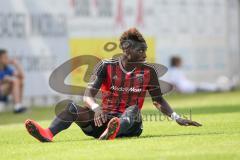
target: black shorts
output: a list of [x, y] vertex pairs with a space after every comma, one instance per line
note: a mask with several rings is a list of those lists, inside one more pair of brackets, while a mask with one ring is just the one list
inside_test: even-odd
[[[84, 112], [87, 114], [89, 114], [90, 120], [89, 118], [88, 124], [84, 126], [84, 127], [76, 122], [75, 123], [79, 125], [82, 130], [87, 136], [91, 136], [95, 138], [99, 138], [102, 133], [104, 132], [107, 127], [107, 125], [111, 118], [108, 119], [106, 123], [104, 123], [101, 127], [95, 126], [94, 121], [94, 112], [87, 108], [85, 109], [89, 111]], [[142, 132], [142, 120], [138, 121], [132, 121], [132, 127], [128, 129], [128, 131], [124, 134], [117, 135], [117, 137], [131, 137], [140, 136]], [[125, 114], [122, 114], [118, 115], [108, 115], [108, 117], [119, 117], [119, 118], [124, 115], [126, 116]]]

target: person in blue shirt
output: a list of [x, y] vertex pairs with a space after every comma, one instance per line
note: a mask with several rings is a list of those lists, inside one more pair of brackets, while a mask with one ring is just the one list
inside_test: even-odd
[[14, 113], [22, 113], [26, 111], [26, 108], [22, 105], [23, 91], [24, 73], [22, 67], [17, 60], [13, 59], [9, 59], [7, 51], [3, 49], [0, 49], [0, 101], [5, 102], [9, 101], [8, 100], [8, 96], [10, 95], [13, 97], [14, 107]]

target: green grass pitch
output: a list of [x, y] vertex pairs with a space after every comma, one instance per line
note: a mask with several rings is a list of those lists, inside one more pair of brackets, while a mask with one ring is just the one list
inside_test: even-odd
[[14, 115], [11, 113], [0, 113], [0, 160], [48, 160], [52, 159], [63, 160], [81, 160], [85, 159], [90, 160], [104, 160], [108, 159], [121, 160], [125, 159], [134, 160], [134, 159], [141, 160], [151, 159], [168, 160], [220, 160], [240, 160], [240, 91], [225, 93], [203, 93], [191, 95], [170, 95], [165, 97], [171, 105], [177, 112], [182, 114], [186, 117], [190, 118], [190, 111], [192, 119], [200, 122], [204, 125], [198, 128], [194, 127], [184, 127], [180, 126], [174, 122], [164, 119], [153, 106], [149, 100], [145, 102], [143, 111], [144, 117], [144, 130], [142, 135], [138, 138], [129, 138], [117, 139], [113, 141], [99, 141], [84, 135], [78, 127], [74, 124], [67, 130], [56, 136], [53, 143], [40, 143], [28, 135], [24, 127], [23, 121], [27, 118], [32, 118], [39, 121], [40, 124], [47, 127], [51, 119], [54, 115], [54, 108], [36, 108], [32, 109], [27, 113], [23, 115]]

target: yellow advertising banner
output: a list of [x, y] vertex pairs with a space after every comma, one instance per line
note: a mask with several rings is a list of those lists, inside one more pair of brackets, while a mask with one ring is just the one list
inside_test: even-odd
[[[122, 51], [119, 47], [119, 39], [114, 37], [109, 37], [111, 38], [72, 38], [70, 41], [70, 50], [71, 58], [78, 56], [85, 55], [90, 55], [95, 56], [101, 59], [109, 59], [122, 53]], [[82, 86], [86, 86], [86, 82], [84, 82], [83, 77], [85, 74], [88, 66], [84, 64], [84, 66], [79, 67], [73, 71], [70, 75], [71, 77], [71, 84], [73, 85]], [[155, 62], [155, 39], [151, 37], [147, 37], [146, 39], [148, 47], [147, 54], [147, 61], [150, 62]], [[91, 61], [91, 59], [88, 60]]]

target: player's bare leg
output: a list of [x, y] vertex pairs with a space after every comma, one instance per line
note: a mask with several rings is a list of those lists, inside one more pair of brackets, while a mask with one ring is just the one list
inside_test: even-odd
[[22, 106], [22, 91], [21, 80], [20, 82], [18, 78], [6, 77], [8, 78], [5, 78], [2, 84], [3, 88], [2, 86], [2, 91], [1, 91], [4, 95], [8, 96], [7, 95], [11, 94], [13, 98], [14, 106], [14, 113], [21, 113], [27, 110], [26, 109], [26, 108]]
[[13, 79], [9, 80], [9, 83], [11, 83], [11, 89], [13, 90], [11, 90], [13, 98], [14, 104], [14, 112], [17, 113], [23, 112], [27, 109], [26, 108], [22, 106], [22, 82], [18, 79], [20, 78], [11, 78]]
[[21, 103], [23, 99], [23, 95], [24, 83], [24, 78], [17, 78], [19, 79], [19, 83], [20, 87], [19, 86], [20, 90], [19, 93], [20, 91], [20, 99]]

